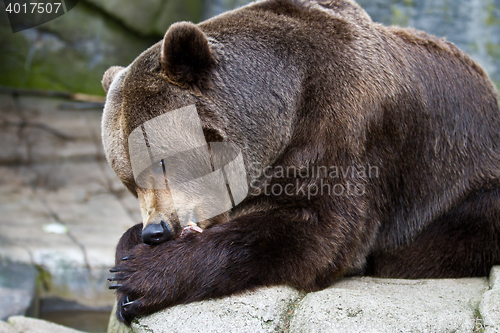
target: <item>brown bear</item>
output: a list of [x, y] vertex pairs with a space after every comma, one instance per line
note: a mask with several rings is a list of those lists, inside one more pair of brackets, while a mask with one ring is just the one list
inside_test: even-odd
[[[187, 22], [172, 24], [162, 41], [143, 52], [128, 68], [113, 67], [104, 74], [103, 85], [108, 94], [102, 124], [103, 144], [108, 161], [125, 186], [139, 199], [143, 221], [126, 232], [118, 243], [112, 289], [117, 289], [119, 319], [128, 324], [138, 315], [145, 315], [173, 305], [233, 294], [260, 286], [286, 284], [308, 292], [330, 286], [338, 277], [359, 274], [398, 278], [437, 278], [487, 275], [491, 266], [500, 262], [500, 118], [497, 93], [483, 68], [452, 44], [419, 31], [377, 24], [352, 0], [265, 0], [231, 11], [195, 25]], [[204, 231], [184, 233], [169, 188], [140, 187], [132, 167], [129, 137], [146, 122], [186, 106], [195, 106], [206, 142], [228, 142], [240, 148], [248, 177], [248, 195], [230, 211], [194, 224]]]

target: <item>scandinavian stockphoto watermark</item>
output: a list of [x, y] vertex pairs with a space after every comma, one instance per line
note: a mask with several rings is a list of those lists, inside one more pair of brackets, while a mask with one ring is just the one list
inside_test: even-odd
[[19, 32], [37, 26], [55, 19], [65, 14], [75, 7], [78, 4], [79, 0], [46, 0], [42, 1], [26, 0], [3, 0], [5, 8], [9, 21], [13, 33]]
[[248, 191], [247, 176], [242, 154], [238, 147], [230, 143], [222, 142], [206, 142], [201, 123], [195, 105], [191, 105], [171, 111], [147, 121], [133, 130], [129, 136], [128, 141], [130, 158], [135, 181], [138, 186], [145, 189], [170, 190], [174, 204], [181, 226], [185, 226], [191, 221], [201, 221], [214, 217], [227, 211], [241, 202], [247, 195]]
[[304, 165], [299, 167], [293, 166], [269, 166], [263, 167], [258, 163], [254, 163], [250, 165], [249, 170], [252, 180], [250, 183], [250, 194], [256, 196], [260, 195], [271, 196], [295, 196], [306, 197], [310, 201], [312, 197], [321, 196], [363, 196], [366, 192], [366, 183], [371, 179], [379, 178], [379, 168], [368, 163], [365, 165], [331, 165], [327, 166], [323, 165]]

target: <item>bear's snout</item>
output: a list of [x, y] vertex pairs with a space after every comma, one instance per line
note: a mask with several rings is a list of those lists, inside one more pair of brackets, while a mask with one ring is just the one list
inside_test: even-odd
[[172, 239], [172, 232], [169, 226], [164, 222], [166, 221], [162, 221], [158, 224], [150, 224], [145, 227], [142, 231], [142, 239], [145, 244], [150, 245], [156, 245]]

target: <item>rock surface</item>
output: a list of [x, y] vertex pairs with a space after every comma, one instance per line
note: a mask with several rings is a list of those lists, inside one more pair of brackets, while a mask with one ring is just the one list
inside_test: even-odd
[[294, 289], [287, 287], [276, 287], [274, 288], [265, 288], [242, 295], [233, 296], [223, 300], [215, 301], [211, 300], [177, 306], [149, 316], [132, 325], [134, 332], [149, 329], [156, 333], [165, 333], [169, 332], [188, 333], [248, 332], [259, 333], [280, 331], [287, 323], [287, 314], [295, 302], [303, 296]]
[[483, 331], [486, 333], [496, 333], [500, 332], [500, 266], [498, 266], [493, 268], [490, 277], [489, 290], [485, 292], [479, 308], [485, 330]]
[[[19, 316], [14, 316], [9, 318], [7, 323], [14, 329], [14, 332], [21, 333], [84, 333], [84, 332], [76, 330], [42, 320], [31, 318]], [[2, 329], [1, 325], [0, 329]]]
[[15, 315], [25, 315], [30, 307], [31, 307], [36, 293], [36, 270], [30, 265], [21, 264], [4, 261], [0, 261], [0, 320], [5, 320], [9, 317]]
[[[147, 0], [139, 2], [132, 0], [80, 0], [77, 6], [65, 15], [35, 28], [13, 34], [9, 27], [3, 2], [0, 2], [0, 43], [2, 47], [0, 54], [0, 85], [59, 90], [104, 95], [100, 83], [103, 72], [112, 65], [126, 66], [145, 49], [162, 38], [171, 23], [186, 20], [195, 23], [234, 8], [247, 4], [249, 0]], [[388, 25], [393, 24], [421, 29], [440, 37], [445, 37], [470, 54], [484, 66], [496, 84], [500, 88], [500, 3], [496, 0], [481, 1], [473, 0], [441, 0], [430, 1], [418, 0], [357, 0], [374, 20]]]
[[421, 0], [356, 0], [360, 5], [367, 11], [374, 21], [390, 25], [397, 25], [419, 29], [440, 37], [444, 37], [466, 52], [484, 67], [500, 90], [500, 1], [452, 0], [435, 0], [431, 1]]
[[362, 333], [375, 332], [473, 332], [478, 320], [476, 312], [483, 293], [487, 288], [487, 279], [405, 280], [367, 278], [362, 277], [342, 280], [326, 290], [308, 294], [298, 305], [290, 324], [290, 331], [299, 333], [320, 332], [358, 332]]
[[203, 7], [203, 2], [200, 0], [151, 0], [141, 1], [140, 5], [141, 9], [138, 11], [138, 2], [133, 0], [87, 0], [110, 15], [117, 18], [133, 31], [136, 31], [144, 35], [164, 35], [170, 25], [175, 22], [180, 21], [192, 21], [196, 22], [200, 21]]
[[0, 321], [0, 333], [18, 333], [18, 331], [12, 326], [5, 322], [1, 320]]
[[0, 259], [38, 266], [40, 270], [40, 297], [48, 296], [77, 301], [84, 305], [96, 307], [113, 305], [114, 298], [106, 280], [110, 275], [109, 270], [114, 264], [114, 251], [119, 238], [129, 227], [140, 221], [139, 207], [134, 197], [125, 190], [107, 164], [101, 147], [100, 130], [101, 110], [61, 110], [60, 105], [69, 101], [60, 99], [22, 96], [18, 98], [0, 94], [0, 140], [2, 144], [0, 151]]
[[170, 25], [175, 22], [185, 20], [197, 22], [201, 20], [202, 0], [150, 0], [138, 2], [133, 0], [81, 0], [71, 11], [51, 21], [34, 28], [15, 33], [11, 30], [3, 2], [0, 2], [0, 43], [2, 47], [0, 54], [0, 85], [24, 88], [50, 89], [59, 91], [78, 92], [97, 95], [105, 95], [100, 82], [105, 70], [111, 66], [127, 66], [143, 51], [162, 38]]
[[104, 71], [112, 65], [126, 66], [144, 50], [151, 45], [159, 40], [161, 36], [142, 36], [118, 23], [103, 12], [81, 0], [74, 9], [54, 20], [37, 27], [16, 33], [12, 33], [3, 2], [0, 2], [0, 42], [3, 46], [0, 55], [0, 85], [27, 88], [49, 89], [58, 91], [79, 92], [97, 95], [105, 95], [100, 83]]
[[498, 332], [500, 323], [499, 313], [500, 297], [497, 293], [500, 267], [493, 268], [490, 280], [491, 290], [485, 278], [408, 280], [359, 277], [342, 279], [329, 288], [322, 291], [306, 294], [302, 294], [291, 288], [285, 287], [262, 288], [256, 291], [217, 300], [210, 300], [173, 307], [134, 321], [130, 328], [118, 322], [113, 314], [111, 318], [108, 333], [217, 332], [281, 332], [297, 333], [326, 332], [330, 333], [359, 332]]

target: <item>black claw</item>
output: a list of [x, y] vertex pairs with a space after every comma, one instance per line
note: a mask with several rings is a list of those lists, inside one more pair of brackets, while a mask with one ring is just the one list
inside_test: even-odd
[[117, 289], [121, 287], [123, 285], [121, 284], [115, 284], [117, 285], [112, 285], [108, 287], [110, 290]]
[[128, 260], [136, 258], [134, 257], [136, 256], [129, 255], [127, 256], [126, 256], [122, 258], [121, 257], [121, 261], [125, 261]]
[[125, 322], [125, 318], [123, 316], [122, 312], [118, 310], [117, 313], [117, 315], [119, 316], [119, 320], [120, 318], [122, 322]]
[[107, 281], [111, 282], [119, 280], [119, 278], [115, 276], [115, 277], [108, 278]]
[[119, 269], [115, 268], [113, 268], [109, 270], [109, 272], [114, 273], [119, 272]]

